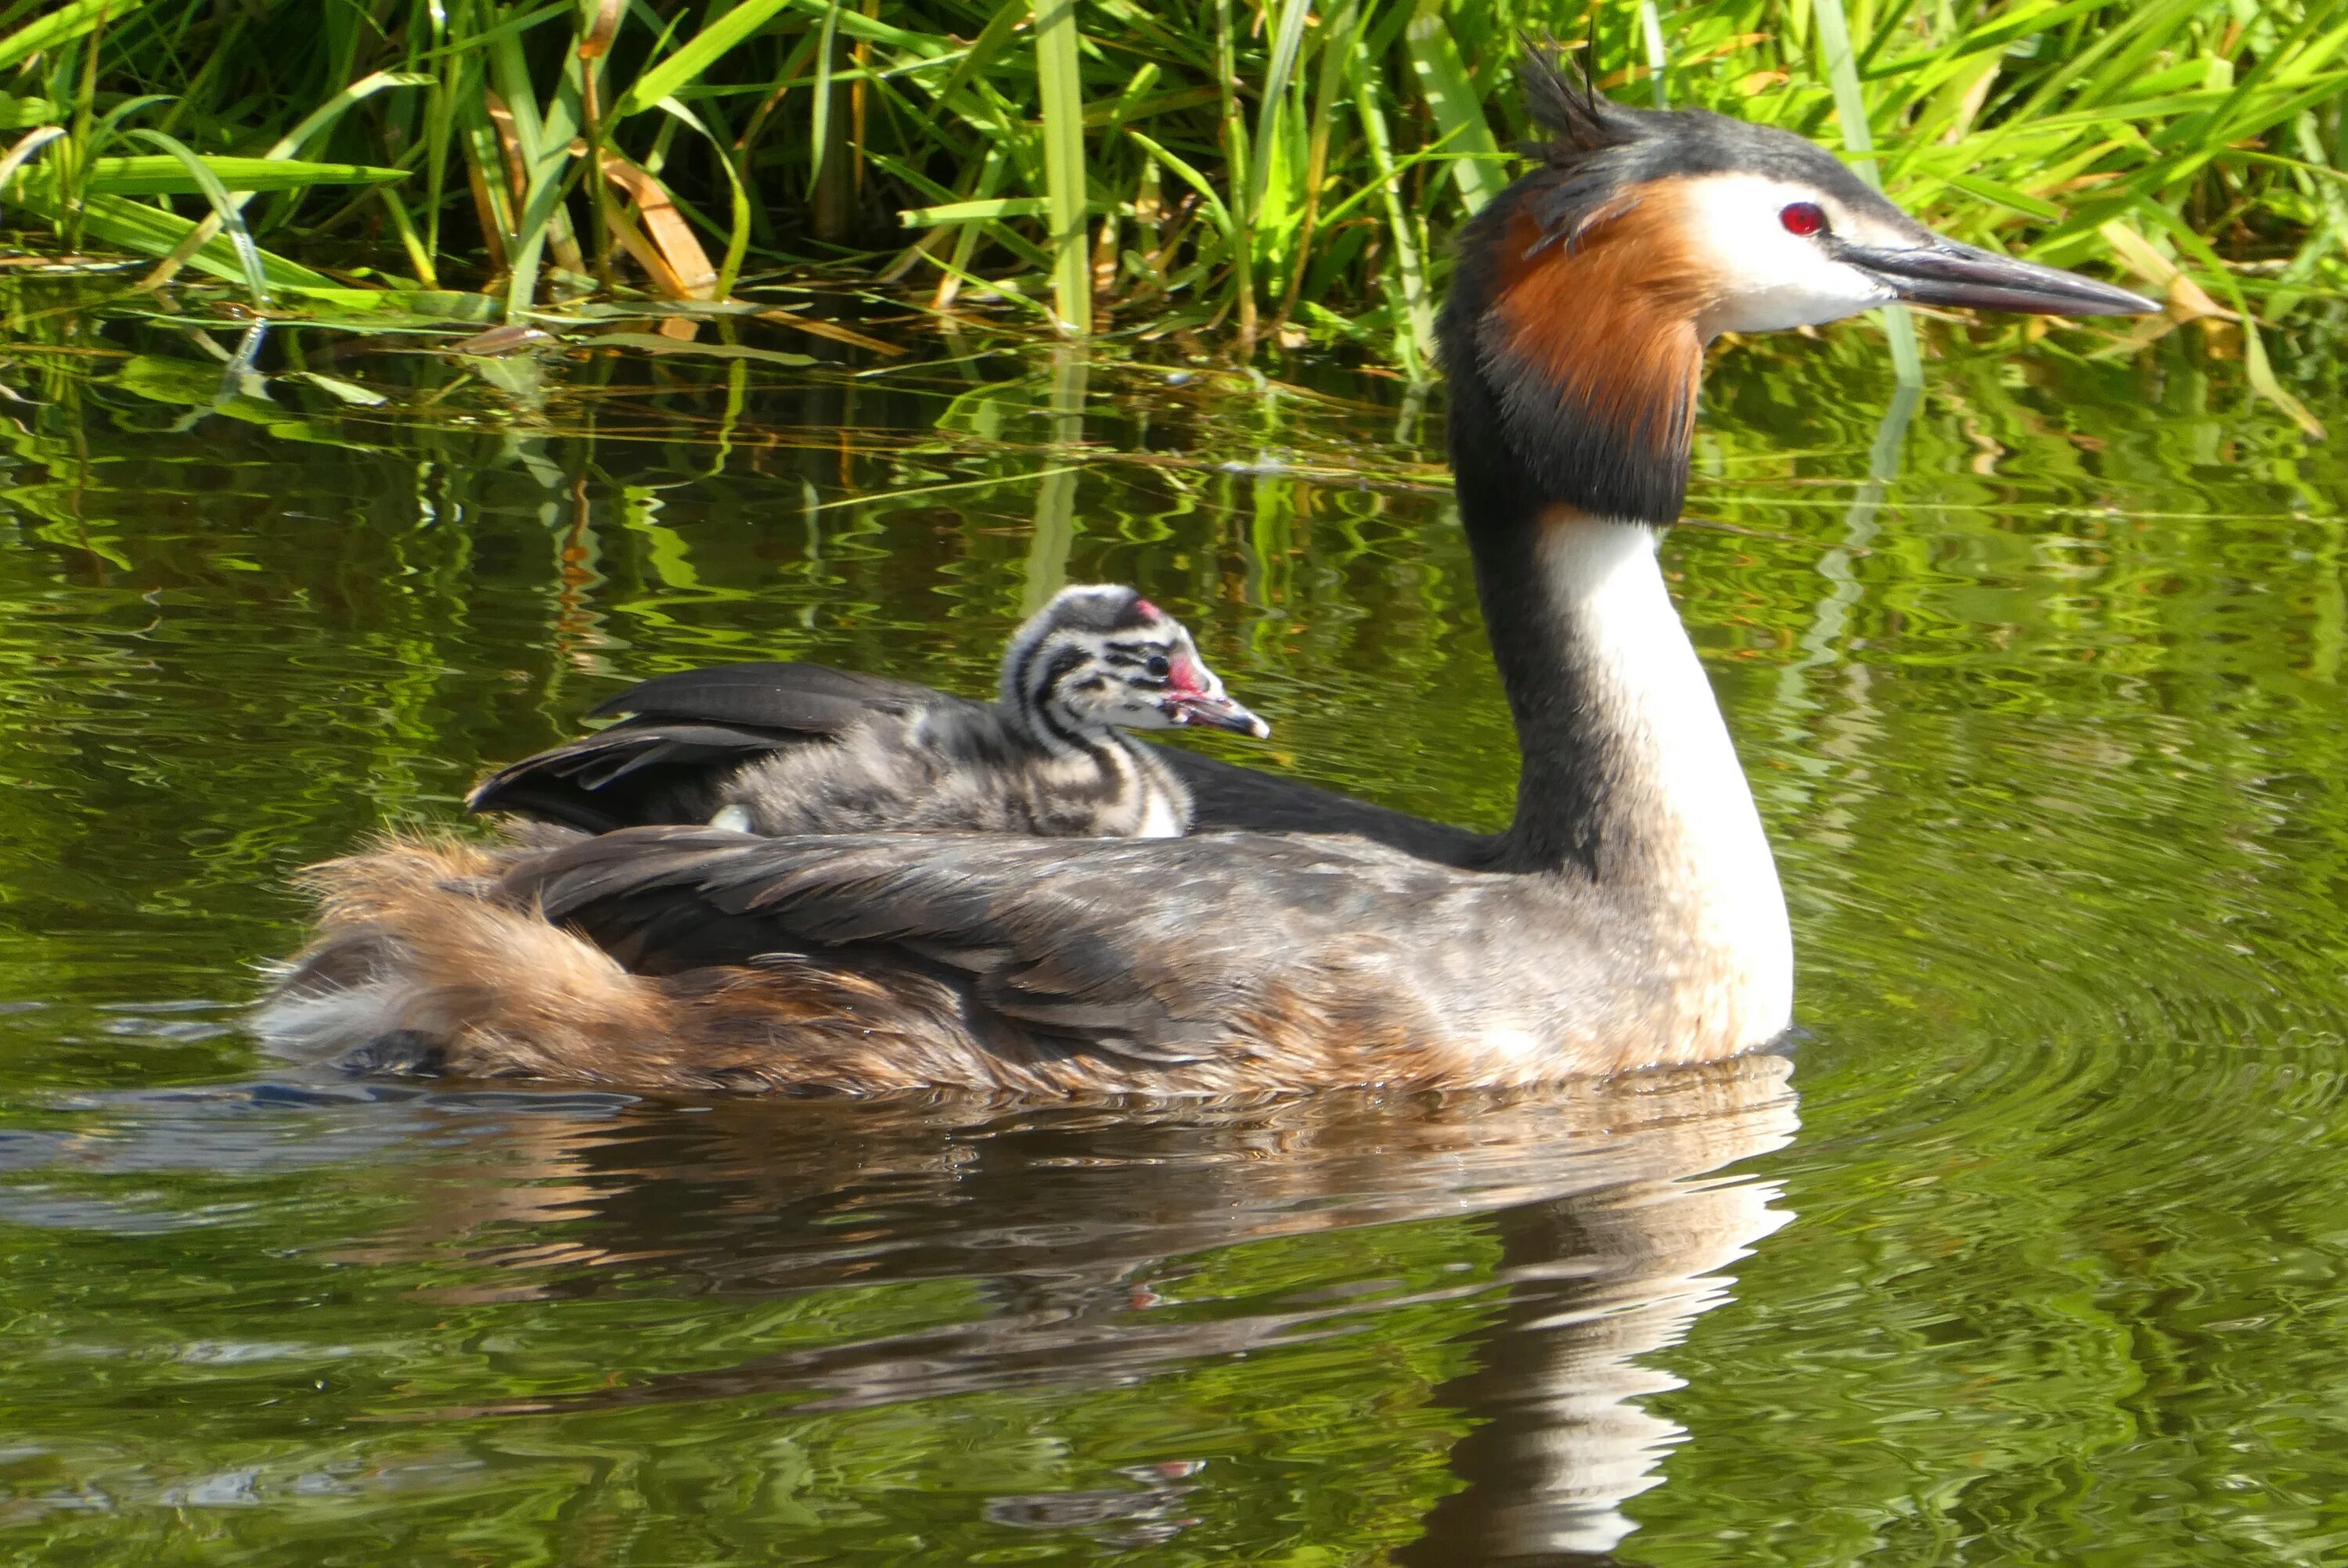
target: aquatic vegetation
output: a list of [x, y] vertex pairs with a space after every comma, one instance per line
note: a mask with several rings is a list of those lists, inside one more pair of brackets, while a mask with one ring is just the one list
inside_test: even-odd
[[2254, 378], [2271, 382], [2253, 320], [2336, 308], [2348, 248], [2348, 20], [2324, 0], [2239, 8], [2217, 0], [1885, 0], [1851, 5], [1725, 0], [1601, 11], [1538, 1], [1216, 0], [1180, 23], [1130, 0], [741, 1], [629, 6], [617, 0], [383, 0], [321, 6], [304, 0], [17, 0], [0, 7], [0, 201], [16, 226], [71, 252], [140, 259], [119, 281], [154, 292], [191, 270], [284, 309], [368, 321], [565, 319], [582, 298], [636, 295], [690, 309], [813, 284], [867, 289], [931, 310], [1000, 313], [1042, 327], [1197, 333], [1238, 343], [1338, 342], [1422, 375], [1450, 229], [1505, 179], [1509, 145], [1522, 136], [1512, 64], [1529, 34], [1591, 40], [1601, 80], [1631, 100], [1710, 107], [1875, 153], [1883, 183], [1910, 209], [1960, 238], [2149, 281], [2183, 315], [2238, 319]]

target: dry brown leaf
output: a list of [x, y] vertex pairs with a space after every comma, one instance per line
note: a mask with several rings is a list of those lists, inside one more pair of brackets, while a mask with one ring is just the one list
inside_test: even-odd
[[614, 205], [607, 210], [608, 223], [614, 237], [645, 272], [656, 292], [670, 300], [687, 300], [694, 297], [665, 258], [620, 207]]
[[514, 118], [510, 108], [494, 89], [483, 88], [484, 108], [499, 140], [506, 169], [510, 197], [517, 215], [526, 207], [529, 182], [520, 147]]
[[[662, 271], [647, 265], [657, 287], [674, 298], [707, 300], [714, 297], [718, 272], [663, 185], [649, 173], [616, 155], [606, 154], [602, 164], [606, 179], [636, 203], [641, 214], [643, 231], [638, 240], [647, 239], [661, 257]], [[644, 260], [621, 226], [624, 220], [614, 213], [614, 232], [642, 264]]]
[[502, 273], [509, 266], [508, 236], [497, 212], [489, 184], [477, 161], [468, 159], [465, 162], [469, 186], [487, 250], [494, 270]]
[[891, 356], [901, 355], [907, 351], [903, 345], [888, 343], [837, 323], [804, 317], [781, 309], [757, 312], [757, 318], [788, 326], [813, 335]]
[[2172, 261], [2161, 254], [2140, 232], [2121, 220], [2113, 220], [2101, 225], [2098, 231], [2127, 267], [2165, 292], [2171, 319], [2182, 322], [2213, 318], [2222, 321], [2237, 320], [2236, 313], [2219, 305]]
[[599, 0], [594, 19], [586, 36], [582, 38], [578, 49], [579, 57], [583, 61], [593, 61], [607, 53], [625, 8], [625, 0]]

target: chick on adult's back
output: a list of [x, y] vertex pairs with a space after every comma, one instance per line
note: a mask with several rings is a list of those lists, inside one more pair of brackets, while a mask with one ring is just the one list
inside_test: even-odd
[[[1269, 726], [1228, 696], [1181, 624], [1128, 586], [1102, 585], [1066, 588], [1014, 634], [1004, 657], [998, 699], [989, 703], [812, 665], [773, 664], [655, 678], [609, 704], [635, 715], [607, 730], [506, 768], [475, 792], [475, 809], [504, 809], [549, 791], [571, 804], [620, 796], [668, 771], [686, 781], [664, 789], [670, 818], [776, 836], [892, 830], [993, 832], [1046, 836], [1176, 836], [1189, 828], [1190, 794], [1152, 748], [1121, 732], [1201, 725], [1262, 736]], [[714, 679], [728, 682], [719, 704], [735, 723], [713, 724], [705, 711], [711, 692], [670, 691]]]

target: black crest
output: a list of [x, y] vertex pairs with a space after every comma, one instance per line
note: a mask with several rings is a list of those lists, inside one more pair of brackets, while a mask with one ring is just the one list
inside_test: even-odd
[[1521, 144], [1519, 150], [1539, 160], [1539, 167], [1519, 183], [1541, 230], [1543, 243], [1572, 242], [1590, 219], [1626, 185], [1653, 175], [1639, 167], [1650, 114], [1612, 103], [1582, 74], [1578, 83], [1563, 67], [1563, 56], [1554, 43], [1543, 46], [1529, 42], [1518, 67], [1526, 113], [1546, 138]]
[[1599, 92], [1584, 72], [1578, 85], [1563, 67], [1563, 53], [1554, 40], [1543, 46], [1529, 38], [1517, 67], [1526, 113], [1537, 127], [1550, 133], [1550, 140], [1529, 143], [1521, 150], [1544, 158], [1553, 165], [1565, 164], [1636, 138], [1635, 113], [1615, 105]]

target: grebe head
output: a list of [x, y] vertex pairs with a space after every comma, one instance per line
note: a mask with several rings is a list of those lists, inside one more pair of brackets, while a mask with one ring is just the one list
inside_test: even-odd
[[1463, 397], [1469, 417], [1496, 416], [1499, 434], [1550, 495], [1594, 515], [1665, 523], [1679, 516], [1703, 347], [1719, 333], [1773, 331], [1828, 322], [1900, 301], [2070, 316], [2157, 313], [2157, 302], [2088, 278], [1955, 243], [1918, 224], [1822, 149], [1793, 134], [1698, 110], [1632, 110], [1568, 82], [1550, 60], [1533, 50], [1520, 63], [1530, 114], [1552, 133], [1537, 166], [1486, 207], [1463, 234], [1459, 272], [1442, 321], [1446, 370], [1457, 384], [1476, 382], [1490, 406]]
[[1065, 588], [1015, 634], [1004, 660], [1002, 702], [1047, 737], [1109, 725], [1143, 731], [1202, 725], [1261, 738], [1271, 733], [1268, 723], [1229, 697], [1220, 678], [1200, 659], [1189, 633], [1179, 621], [1130, 588], [1117, 584]]

